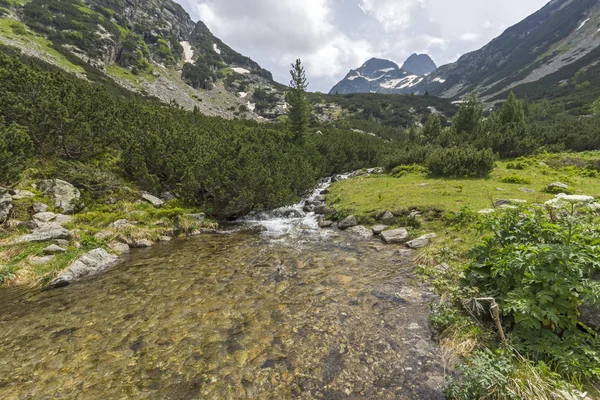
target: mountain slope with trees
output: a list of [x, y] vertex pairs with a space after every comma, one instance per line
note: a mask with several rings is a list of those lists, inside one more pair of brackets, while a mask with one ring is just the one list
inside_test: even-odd
[[[112, 0], [62, 0], [18, 2], [2, 0], [0, 4], [0, 43], [21, 48], [25, 53], [42, 59], [92, 80], [96, 79], [100, 71], [127, 89], [156, 97], [167, 103], [173, 101], [189, 109], [196, 107], [204, 114], [232, 118], [238, 116], [258, 120], [260, 114], [278, 116], [284, 112], [272, 112], [283, 105], [283, 87], [273, 81], [271, 74], [249, 58], [239, 54], [213, 35], [203, 22], [195, 23], [180, 5], [170, 0], [139, 1], [135, 0], [118, 1]], [[271, 92], [269, 103], [257, 108], [261, 91]]]

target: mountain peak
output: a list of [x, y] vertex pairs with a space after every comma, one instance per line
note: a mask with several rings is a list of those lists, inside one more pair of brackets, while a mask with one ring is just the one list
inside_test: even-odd
[[395, 63], [391, 61], [383, 59], [376, 58], [372, 58], [366, 62], [359, 68], [360, 72], [364, 75], [372, 75], [381, 71], [387, 71], [396, 70], [400, 67]]
[[418, 54], [414, 53], [405, 62], [402, 67], [403, 70], [408, 72], [419, 76], [429, 74], [437, 69], [436, 65], [429, 55], [425, 54]]

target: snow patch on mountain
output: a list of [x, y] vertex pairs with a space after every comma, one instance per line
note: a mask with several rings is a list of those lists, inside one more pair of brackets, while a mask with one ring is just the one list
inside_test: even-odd
[[380, 69], [379, 72], [387, 73], [395, 70], [395, 68], [387, 68], [383, 69]]
[[582, 22], [580, 26], [575, 30], [578, 31], [585, 26], [586, 23], [590, 21], [590, 18], [587, 18], [586, 20]]
[[236, 67], [234, 67], [230, 69], [234, 70], [233, 71], [239, 74], [249, 74], [250, 72], [250, 71], [244, 68]]
[[183, 47], [184, 53], [185, 61], [189, 63], [193, 63], [194, 59], [194, 52], [192, 48], [190, 43], [187, 41], [183, 41], [179, 44]]
[[380, 86], [385, 89], [393, 89], [404, 79], [391, 79], [393, 80], [386, 81], [381, 83]]
[[433, 82], [445, 83], [446, 80], [439, 77], [438, 77], [434, 79], [433, 79], [432, 83]]
[[216, 53], [220, 55], [221, 54], [221, 50], [219, 49], [217, 44], [215, 42], [213, 45], [213, 49]]

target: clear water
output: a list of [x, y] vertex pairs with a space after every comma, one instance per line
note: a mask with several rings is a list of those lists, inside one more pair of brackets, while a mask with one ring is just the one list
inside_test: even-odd
[[434, 297], [419, 284], [408, 252], [373, 241], [359, 241], [342, 233], [321, 231], [304, 218], [278, 223], [265, 222], [272, 229], [262, 236], [240, 234], [204, 236], [162, 244], [146, 250], [135, 251], [109, 272], [68, 287], [50, 291], [0, 289], [0, 399], [371, 399], [442, 399], [443, 370], [428, 322], [428, 304]]

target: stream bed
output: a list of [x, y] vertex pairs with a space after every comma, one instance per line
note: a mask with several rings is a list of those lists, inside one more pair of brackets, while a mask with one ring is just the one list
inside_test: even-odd
[[60, 289], [44, 291], [37, 289], [0, 289], [0, 399], [439, 399], [443, 399], [444, 371], [428, 319], [429, 305], [436, 298], [416, 277], [410, 251], [398, 246], [387, 246], [377, 240], [361, 240], [341, 231], [318, 229], [312, 214], [298, 219], [264, 223], [269, 230], [261, 235], [242, 234], [206, 235], [159, 244], [149, 249], [134, 251], [106, 273]]

